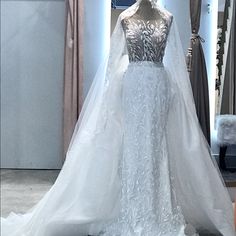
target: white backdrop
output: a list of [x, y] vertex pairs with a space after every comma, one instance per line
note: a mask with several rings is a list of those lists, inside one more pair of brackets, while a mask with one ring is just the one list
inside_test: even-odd
[[64, 0], [43, 0], [39, 1], [35, 0], [19, 0], [15, 1], [3, 0], [1, 3], [1, 110], [1, 167], [22, 168], [43, 168], [47, 169], [60, 168], [62, 163], [62, 122], [63, 92], [63, 71], [64, 37], [65, 5]]

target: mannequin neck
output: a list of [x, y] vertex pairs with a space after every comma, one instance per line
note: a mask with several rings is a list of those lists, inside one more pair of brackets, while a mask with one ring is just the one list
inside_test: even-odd
[[139, 8], [135, 14], [144, 19], [149, 20], [160, 19], [161, 17], [157, 9], [155, 8], [153, 8], [153, 6], [150, 0], [142, 0], [139, 5]]

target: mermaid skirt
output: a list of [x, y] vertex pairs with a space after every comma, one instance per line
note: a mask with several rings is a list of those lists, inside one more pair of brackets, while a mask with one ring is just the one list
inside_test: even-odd
[[167, 145], [166, 140], [166, 127], [168, 112], [170, 106], [173, 98], [173, 92], [166, 72], [162, 64], [156, 64], [149, 62], [139, 62], [137, 63], [130, 63], [124, 75], [123, 80], [122, 102], [124, 115], [123, 154], [119, 166], [119, 174], [121, 181], [122, 188], [120, 195], [121, 204], [120, 213], [118, 217], [105, 224], [101, 235], [106, 236], [162, 236], [171, 236], [184, 235], [184, 229], [186, 224], [180, 207], [177, 201], [173, 184]]

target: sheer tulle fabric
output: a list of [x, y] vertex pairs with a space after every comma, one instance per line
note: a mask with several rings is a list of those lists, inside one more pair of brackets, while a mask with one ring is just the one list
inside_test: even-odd
[[[121, 24], [121, 20], [134, 14], [140, 5], [139, 1], [120, 15], [112, 37], [109, 55], [101, 65], [95, 77], [91, 88], [87, 96], [73, 134], [65, 163], [54, 185], [45, 195], [28, 213], [23, 215], [11, 213], [9, 217], [1, 220], [1, 236], [63, 236], [84, 235], [88, 234], [97, 235], [103, 228], [104, 221], [111, 220], [118, 216], [120, 207], [119, 194], [121, 190], [121, 181], [118, 173], [119, 161], [122, 156], [122, 147], [124, 126], [122, 118], [122, 79], [129, 63], [127, 55], [125, 36]], [[209, 147], [200, 129], [196, 115], [184, 57], [176, 25], [173, 21], [169, 36], [164, 60], [164, 64], [169, 76], [175, 98], [170, 108], [166, 128], [166, 143], [169, 154], [170, 165], [173, 175], [173, 184], [186, 221], [198, 229], [208, 231], [215, 234], [220, 233], [225, 236], [235, 236], [233, 221], [233, 211], [232, 204], [215, 161], [211, 156]], [[157, 3], [153, 1], [153, 7], [160, 8]]]

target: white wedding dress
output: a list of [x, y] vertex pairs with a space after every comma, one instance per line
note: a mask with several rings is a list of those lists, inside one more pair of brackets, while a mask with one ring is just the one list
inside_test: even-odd
[[[154, 8], [163, 16], [161, 21], [146, 21], [132, 17], [139, 8], [140, 0], [120, 15], [112, 37], [109, 55], [100, 67], [84, 103], [83, 108], [73, 134], [67, 154], [67, 158], [55, 183], [40, 201], [24, 215], [12, 213], [5, 219], [1, 219], [1, 236], [78, 236], [83, 235], [120, 236], [177, 236], [198, 235], [198, 233], [209, 233], [213, 235], [234, 236], [233, 210], [231, 201], [215, 161], [211, 156], [209, 147], [198, 124], [188, 75], [175, 21], [169, 12], [159, 6], [155, 1], [151, 1]], [[191, 234], [186, 231], [187, 224], [194, 229]]]

